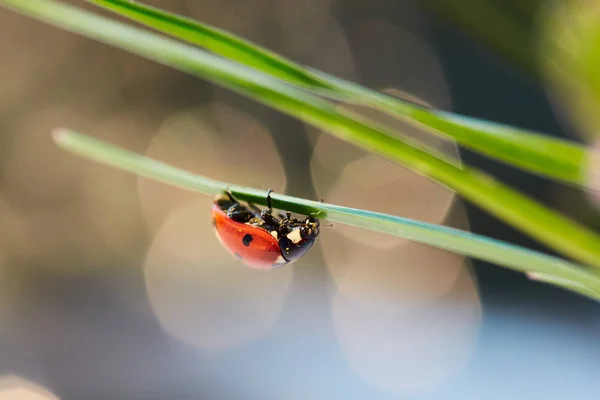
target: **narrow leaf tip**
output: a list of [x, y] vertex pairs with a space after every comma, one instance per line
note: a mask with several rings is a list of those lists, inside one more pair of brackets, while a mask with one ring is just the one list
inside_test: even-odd
[[62, 142], [65, 139], [69, 132], [70, 131], [66, 128], [58, 127], [60, 128], [55, 128], [51, 131], [51, 135], [53, 140], [58, 143]]

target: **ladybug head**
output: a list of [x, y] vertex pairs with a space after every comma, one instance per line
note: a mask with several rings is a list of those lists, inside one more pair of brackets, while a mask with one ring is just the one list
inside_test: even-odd
[[317, 218], [311, 217], [307, 217], [302, 223], [299, 227], [301, 237], [304, 239], [313, 240], [318, 236], [320, 223]]
[[279, 237], [279, 244], [284, 258], [289, 261], [293, 261], [299, 258], [307, 252], [313, 245], [319, 233], [319, 221], [313, 217], [308, 217], [302, 221], [295, 220], [289, 221], [283, 225], [281, 230], [283, 234]]

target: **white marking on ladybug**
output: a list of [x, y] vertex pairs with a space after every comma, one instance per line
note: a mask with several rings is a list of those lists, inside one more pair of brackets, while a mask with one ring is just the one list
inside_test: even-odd
[[276, 239], [278, 239], [278, 235], [277, 231], [274, 230], [270, 232], [271, 236], [275, 238]]
[[300, 234], [300, 229], [295, 229], [286, 235], [289, 240], [294, 244], [295, 244], [299, 243], [302, 239], [301, 235]]

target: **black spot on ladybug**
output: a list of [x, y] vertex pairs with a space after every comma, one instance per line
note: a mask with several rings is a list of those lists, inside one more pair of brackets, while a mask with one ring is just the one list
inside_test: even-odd
[[235, 256], [240, 259], [244, 259], [243, 258], [239, 253], [234, 253]]
[[246, 234], [242, 239], [243, 244], [248, 247], [253, 239], [253, 238], [250, 234]]

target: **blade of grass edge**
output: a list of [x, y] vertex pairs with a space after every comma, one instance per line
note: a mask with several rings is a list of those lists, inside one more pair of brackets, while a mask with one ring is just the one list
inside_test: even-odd
[[[492, 263], [535, 276], [545, 277], [547, 282], [600, 300], [600, 277], [590, 272], [584, 267], [559, 258], [490, 238], [453, 228], [380, 213], [302, 199], [272, 192], [271, 196], [274, 207], [304, 214], [317, 213], [323, 219], [397, 236]], [[94, 161], [144, 177], [174, 186], [203, 194], [215, 195], [229, 189], [237, 198], [266, 206], [267, 191], [239, 186], [215, 180], [183, 170], [68, 129], [58, 129], [53, 132], [54, 142], [63, 149]]]
[[592, 266], [600, 267], [600, 238], [595, 233], [564, 216], [555, 212], [514, 190], [496, 181], [490, 176], [471, 168], [459, 168], [398, 140], [384, 131], [376, 129], [339, 113], [335, 106], [331, 103], [249, 68], [221, 58], [194, 47], [61, 3], [50, 0], [0, 0], [0, 4], [62, 28], [126, 50], [133, 53], [202, 78], [247, 96], [312, 125], [364, 149], [379, 154], [416, 172], [440, 182], [454, 189], [463, 197], [555, 249]]
[[577, 282], [574, 282], [563, 278], [545, 274], [537, 272], [529, 272], [525, 274], [532, 280], [561, 287], [580, 294], [591, 299], [597, 299], [598, 293], [595, 292]]
[[573, 142], [551, 137], [527, 130], [442, 111], [423, 108], [384, 93], [366, 88], [348, 81], [302, 66], [242, 38], [206, 24], [150, 6], [125, 0], [85, 0], [91, 3], [171, 36], [199, 46], [225, 57], [321, 95], [329, 94], [334, 98], [348, 102], [363, 103], [414, 123], [420, 127], [440, 136], [449, 137], [464, 146], [498, 160], [550, 178], [578, 185], [586, 186], [584, 168], [587, 151], [585, 147]]

